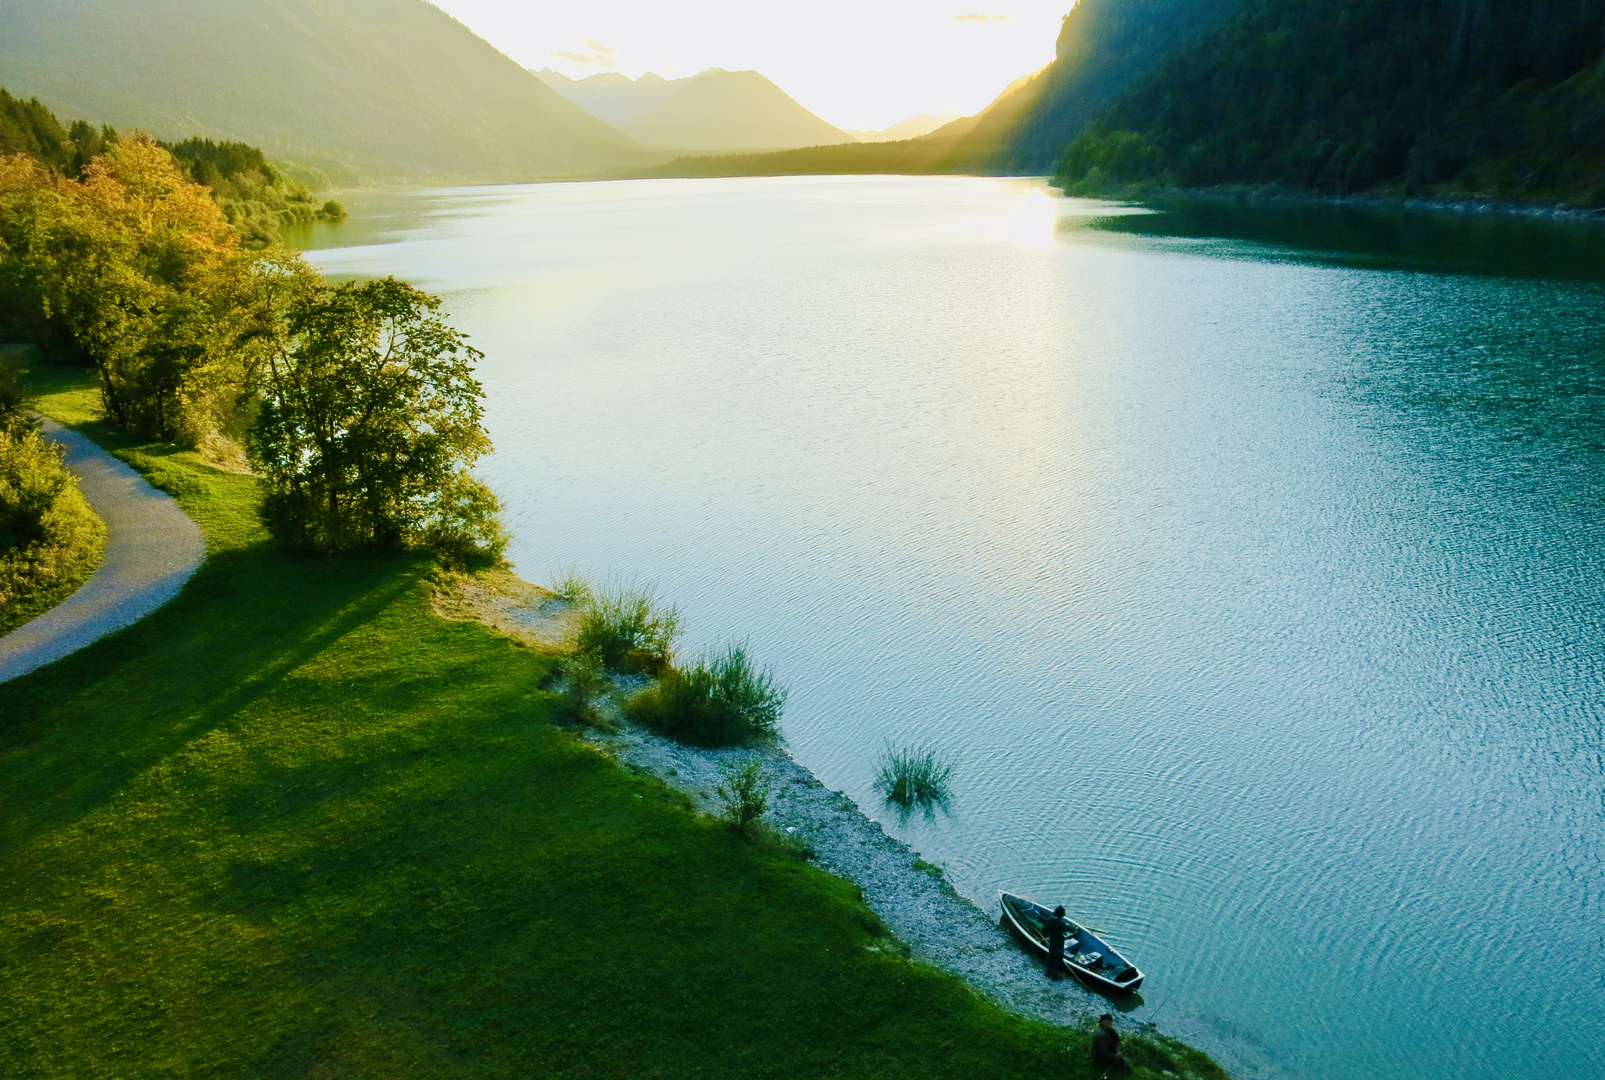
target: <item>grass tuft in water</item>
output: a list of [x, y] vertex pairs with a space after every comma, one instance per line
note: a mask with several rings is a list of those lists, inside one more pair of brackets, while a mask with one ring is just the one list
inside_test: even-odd
[[950, 783], [955, 766], [952, 762], [944, 760], [934, 748], [911, 746], [904, 747], [888, 743], [878, 758], [875, 785], [889, 801], [905, 809], [920, 807], [930, 811], [938, 807], [945, 808], [951, 798]]

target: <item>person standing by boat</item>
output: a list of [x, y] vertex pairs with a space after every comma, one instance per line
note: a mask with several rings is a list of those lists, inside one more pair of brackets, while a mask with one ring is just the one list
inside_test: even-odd
[[1126, 1068], [1130, 1064], [1119, 1052], [1121, 1037], [1115, 1029], [1113, 1015], [1106, 1012], [1100, 1016], [1098, 1025], [1093, 1034], [1091, 1044], [1091, 1058], [1094, 1068], [1106, 1070], [1113, 1068]]
[[1044, 921], [1043, 928], [1046, 934], [1048, 946], [1047, 971], [1050, 977], [1058, 978], [1066, 973], [1063, 960], [1065, 935], [1071, 927], [1065, 917], [1065, 907], [1059, 906], [1054, 909], [1052, 917]]

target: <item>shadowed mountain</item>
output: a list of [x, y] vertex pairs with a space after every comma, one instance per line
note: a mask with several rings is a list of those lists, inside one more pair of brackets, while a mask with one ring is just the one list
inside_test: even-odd
[[1062, 23], [1055, 62], [1009, 86], [982, 112], [916, 138], [895, 142], [816, 148], [785, 155], [684, 159], [653, 169], [654, 175], [762, 174], [795, 170], [825, 173], [929, 172], [1042, 173], [1050, 172], [1067, 146], [1110, 104], [1167, 57], [1237, 11], [1243, 0], [1080, 0]]
[[733, 72], [715, 68], [688, 79], [666, 80], [649, 73], [634, 81], [616, 72], [574, 81], [548, 69], [537, 74], [558, 92], [647, 145], [694, 151], [729, 151], [779, 149], [854, 142], [854, 137], [810, 113], [772, 82], [755, 71]]
[[171, 138], [196, 135], [258, 144], [271, 157], [338, 184], [374, 180], [523, 180], [640, 167], [660, 157], [567, 100], [439, 9], [421, 0], [0, 0], [0, 83], [23, 97], [39, 96], [63, 113], [125, 128], [145, 128]]
[[1063, 180], [1075, 184], [1146, 180], [1189, 187], [1229, 184], [1266, 185], [1335, 194], [1377, 190], [1446, 198], [1482, 197], [1605, 206], [1605, 0], [1342, 0], [1250, 0], [1239, 13], [1166, 61], [1103, 114], [1064, 158]]
[[982, 116], [980, 122], [949, 159], [952, 168], [990, 172], [1037, 173], [1050, 171], [1068, 146], [1112, 103], [1174, 52], [1190, 44], [1239, 9], [1244, 0], [1079, 0], [1063, 21], [1054, 62], [1032, 77], [1014, 84]]

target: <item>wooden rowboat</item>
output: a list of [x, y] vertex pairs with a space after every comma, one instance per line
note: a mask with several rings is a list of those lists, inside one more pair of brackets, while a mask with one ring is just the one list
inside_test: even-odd
[[[1146, 977], [1104, 938], [1066, 918], [1069, 925], [1064, 944], [1064, 965], [1100, 991], [1115, 995], [1124, 995], [1136, 991]], [[1050, 948], [1042, 924], [1052, 916], [1052, 909], [1005, 891], [999, 894], [1004, 917], [1026, 943], [1045, 959]]]

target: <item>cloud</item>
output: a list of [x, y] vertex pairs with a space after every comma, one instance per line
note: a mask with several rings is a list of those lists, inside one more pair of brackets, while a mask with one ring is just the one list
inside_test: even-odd
[[1008, 23], [1014, 21], [1010, 16], [997, 14], [983, 14], [977, 13], [960, 15], [953, 18], [952, 22], [959, 23], [986, 24], [991, 23]]
[[550, 53], [552, 57], [576, 65], [612, 68], [617, 66], [621, 52], [615, 47], [594, 39], [581, 39], [582, 43], [589, 51], [581, 52], [562, 50], [555, 50]]

